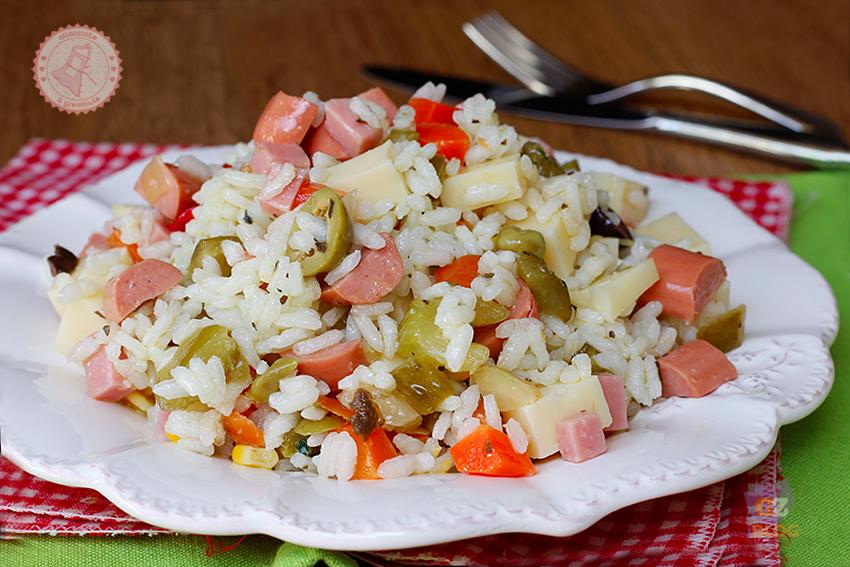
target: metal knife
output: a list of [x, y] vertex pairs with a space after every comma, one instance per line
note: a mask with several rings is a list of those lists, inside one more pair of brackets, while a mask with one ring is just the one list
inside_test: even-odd
[[850, 168], [850, 152], [847, 147], [811, 133], [798, 133], [753, 121], [712, 119], [701, 116], [665, 113], [633, 108], [614, 103], [590, 106], [578, 98], [540, 96], [522, 86], [504, 85], [407, 69], [376, 66], [367, 66], [363, 69], [368, 75], [380, 81], [403, 90], [414, 90], [428, 81], [446, 84], [448, 98], [455, 100], [467, 98], [477, 93], [493, 99], [499, 107], [527, 117], [584, 126], [631, 130], [653, 131], [674, 136], [707, 142], [819, 168]]

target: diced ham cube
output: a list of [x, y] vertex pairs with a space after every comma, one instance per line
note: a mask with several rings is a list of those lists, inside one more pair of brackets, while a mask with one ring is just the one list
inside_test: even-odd
[[165, 428], [166, 423], [171, 412], [160, 408], [156, 405], [156, 410], [157, 412], [154, 424], [154, 439], [161, 441], [169, 441]]
[[382, 129], [374, 128], [361, 121], [350, 108], [349, 104], [351, 99], [347, 98], [328, 100], [325, 104], [325, 119], [323, 123], [331, 137], [336, 141], [349, 156], [356, 156], [378, 145], [382, 137]]
[[309, 158], [302, 148], [297, 144], [257, 143], [250, 164], [252, 172], [257, 173], [268, 174], [275, 164], [279, 164], [290, 163], [298, 169], [306, 169], [310, 167], [310, 162]]
[[663, 397], [702, 397], [712, 392], [724, 383], [736, 378], [738, 374], [736, 368], [721, 351], [708, 342], [698, 339], [682, 345], [658, 360], [663, 389], [662, 393]]
[[594, 412], [583, 412], [577, 414], [559, 421], [556, 425], [556, 432], [562, 458], [570, 462], [579, 463], [603, 454], [606, 450], [606, 444], [603, 429], [598, 415]]
[[310, 127], [318, 111], [317, 106], [307, 100], [289, 95], [280, 91], [267, 104], [254, 129], [253, 140], [257, 143], [300, 144]]
[[317, 152], [321, 152], [331, 156], [335, 159], [341, 161], [354, 157], [354, 155], [348, 153], [330, 134], [328, 130], [327, 125], [323, 122], [319, 127], [311, 129], [304, 141], [304, 148], [310, 156]]
[[392, 122], [397, 111], [397, 107], [381, 88], [377, 87], [374, 87], [358, 95], [359, 97], [375, 103], [382, 107], [386, 113], [388, 121]]
[[657, 247], [651, 252], [650, 257], [654, 262], [660, 279], [642, 295], [639, 301], [642, 305], [655, 300], [662, 302], [664, 314], [693, 322], [722, 284], [726, 278], [726, 271], [722, 261], [716, 258], [665, 244]]
[[86, 374], [87, 390], [88, 396], [97, 400], [113, 402], [118, 401], [134, 390], [132, 384], [117, 372], [113, 364], [107, 357], [104, 346], [101, 346], [92, 356], [87, 359], [84, 365]]
[[611, 432], [625, 430], [629, 428], [627, 412], [628, 401], [623, 378], [615, 375], [607, 374], [600, 374], [598, 378], [603, 390], [604, 396], [613, 420], [611, 424], [603, 430], [606, 432]]
[[[88, 253], [93, 252], [107, 250], [111, 247], [109, 240], [109, 234], [99, 233], [101, 232], [95, 232], [88, 239], [79, 256], [79, 258], [85, 257]], [[111, 234], [111, 229], [109, 231]]]
[[[271, 196], [260, 196], [259, 201], [262, 209], [268, 214], [272, 216], [277, 216], [292, 209], [294, 201], [300, 189], [308, 176], [309, 170], [305, 168], [296, 168], [294, 179], [279, 192]], [[277, 171], [274, 167], [269, 177], [276, 175]]]

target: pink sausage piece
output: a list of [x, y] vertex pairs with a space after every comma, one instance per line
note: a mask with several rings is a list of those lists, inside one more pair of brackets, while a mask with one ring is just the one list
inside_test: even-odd
[[257, 173], [268, 174], [275, 164], [291, 163], [296, 169], [306, 169], [310, 167], [310, 162], [309, 158], [302, 148], [298, 144], [257, 143], [250, 164], [252, 172]]
[[145, 302], [161, 295], [179, 283], [183, 277], [182, 272], [172, 265], [157, 259], [145, 259], [131, 266], [111, 279], [106, 285], [103, 291], [103, 308], [105, 317], [111, 322], [119, 322], [129, 315]]
[[655, 300], [662, 302], [664, 314], [690, 321], [695, 319], [711, 299], [726, 278], [726, 271], [722, 261], [716, 258], [668, 245], [661, 245], [653, 250], [650, 255], [656, 266], [660, 279], [642, 295], [639, 301], [642, 305]]
[[333, 284], [324, 289], [321, 298], [325, 302], [335, 305], [354, 305], [375, 303], [388, 294], [399, 284], [404, 272], [402, 260], [397, 248], [390, 235], [386, 233], [380, 234], [386, 243], [384, 247], [376, 250], [363, 248], [360, 262], [355, 269]]
[[[518, 293], [508, 319], [533, 318], [539, 318], [539, 311], [533, 294], [531, 290], [525, 282], [521, 280], [517, 280], [519, 285]], [[497, 324], [475, 328], [475, 334], [474, 341], [487, 347], [490, 351], [491, 357], [496, 361], [502, 348], [504, 341], [496, 336]]]
[[122, 376], [118, 373], [106, 354], [105, 347], [101, 346], [92, 356], [87, 359], [84, 365], [86, 374], [88, 396], [97, 400], [113, 402], [118, 401], [134, 390], [133, 386]]
[[321, 152], [329, 155], [335, 159], [342, 161], [349, 159], [354, 156], [346, 151], [331, 135], [328, 130], [327, 125], [323, 122], [319, 127], [311, 129], [304, 141], [304, 147], [310, 156], [317, 152]]
[[682, 345], [658, 360], [663, 389], [662, 393], [663, 397], [702, 397], [712, 392], [724, 383], [735, 379], [738, 374], [736, 368], [721, 351], [706, 341], [698, 339]]
[[602, 388], [608, 407], [613, 419], [612, 423], [608, 427], [604, 428], [604, 432], [611, 432], [624, 430], [628, 430], [628, 419], [627, 412], [628, 400], [625, 389], [623, 378], [615, 375], [607, 374], [599, 374], [598, 379]]
[[606, 450], [605, 436], [598, 415], [594, 412], [583, 412], [577, 414], [559, 421], [556, 425], [556, 433], [562, 458], [570, 462], [579, 463], [603, 454]]
[[158, 155], [148, 163], [134, 186], [134, 190], [163, 215], [166, 219], [173, 220], [184, 210], [194, 205], [192, 197], [202, 184], [202, 180], [195, 178], [174, 165], [165, 163]]
[[374, 147], [381, 141], [383, 131], [379, 128], [374, 128], [361, 121], [350, 108], [350, 98], [328, 100], [325, 104], [325, 119], [323, 123], [330, 135], [350, 157], [356, 156]]
[[387, 119], [391, 122], [394, 118], [397, 112], [397, 106], [393, 102], [380, 87], [374, 87], [358, 95], [360, 97], [375, 103], [382, 107], [386, 111]]
[[297, 357], [298, 363], [298, 372], [324, 381], [334, 390], [338, 389], [338, 382], [349, 375], [360, 365], [368, 365], [360, 341], [348, 341], [331, 346], [308, 355]]
[[281, 91], [272, 97], [267, 104], [254, 129], [253, 140], [257, 143], [300, 144], [310, 127], [318, 111], [317, 106], [302, 98], [289, 95]]

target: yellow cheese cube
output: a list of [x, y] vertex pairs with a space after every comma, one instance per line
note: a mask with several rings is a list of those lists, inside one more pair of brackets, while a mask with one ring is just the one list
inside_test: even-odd
[[544, 223], [539, 222], [533, 213], [525, 220], [515, 223], [518, 227], [537, 231], [543, 235], [546, 247], [544, 258], [547, 267], [561, 279], [565, 279], [573, 274], [575, 261], [577, 253], [569, 248], [571, 238], [560, 214], [555, 214]]
[[597, 377], [593, 376], [573, 383], [553, 385], [545, 389], [542, 397], [535, 402], [504, 414], [506, 419], [514, 418], [521, 424], [529, 439], [528, 453], [531, 458], [544, 458], [557, 452], [559, 448], [556, 432], [556, 426], [559, 421], [583, 411], [595, 412], [604, 428], [613, 422], [601, 385]]
[[492, 205], [517, 199], [522, 196], [526, 188], [526, 180], [521, 170], [519, 155], [507, 157], [474, 165], [455, 175], [447, 178], [444, 183], [441, 198], [442, 205], [446, 207], [454, 207], [462, 210], [477, 209]]
[[645, 218], [649, 203], [647, 187], [635, 182], [610, 173], [598, 172], [593, 172], [592, 176], [598, 189], [607, 191], [609, 195], [609, 207], [617, 213], [628, 225], [635, 226]]
[[392, 143], [387, 142], [358, 156], [327, 169], [327, 178], [322, 182], [329, 187], [345, 192], [357, 191], [357, 198], [372, 201], [391, 201], [397, 204], [405, 201], [408, 194], [408, 189], [403, 175], [397, 171], [389, 154]]
[[613, 320], [620, 316], [628, 315], [633, 309], [638, 298], [660, 278], [654, 263], [650, 258], [638, 264], [630, 268], [605, 277], [584, 289], [570, 291], [571, 300], [574, 306], [589, 308], [601, 313], [607, 320]]
[[106, 320], [97, 313], [102, 310], [102, 299], [100, 293], [92, 296], [79, 299], [64, 306], [56, 339], [56, 350], [64, 356], [68, 355], [72, 347], [84, 338], [100, 329], [106, 324]]
[[693, 252], [699, 252], [711, 256], [711, 248], [702, 236], [698, 233], [677, 213], [673, 212], [645, 225], [638, 227], [635, 231], [636, 235], [652, 238], [664, 243], [683, 247]]

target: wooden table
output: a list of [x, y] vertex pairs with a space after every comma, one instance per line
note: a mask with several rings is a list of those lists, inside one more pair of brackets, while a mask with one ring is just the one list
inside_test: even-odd
[[[0, 107], [4, 113], [0, 145], [0, 162], [5, 162], [28, 139], [34, 136], [80, 140], [170, 142], [213, 144], [248, 139], [264, 103], [279, 88], [295, 94], [314, 89], [326, 98], [353, 94], [368, 86], [359, 69], [366, 63], [402, 65], [438, 72], [503, 81], [510, 79], [462, 34], [461, 23], [494, 6], [530, 36], [576, 66], [610, 81], [624, 81], [660, 72], [685, 71], [737, 84], [801, 106], [835, 120], [850, 135], [850, 4], [845, 0], [806, 1], [747, 0], [483, 1], [321, 0], [290, 2], [133, 1], [107, 2], [64, 1], [60, 3], [0, 2], [4, 16], [0, 38]], [[123, 77], [117, 94], [103, 109], [81, 116], [67, 115], [51, 108], [40, 97], [32, 81], [32, 57], [41, 40], [56, 27], [81, 22], [101, 29], [115, 41], [123, 61]], [[792, 170], [789, 166], [704, 145], [649, 135], [551, 124], [506, 116], [525, 134], [541, 136], [556, 147], [609, 157], [643, 169], [703, 175]], [[692, 95], [677, 96], [678, 100], [691, 103]], [[400, 102], [406, 94], [389, 91]]]

